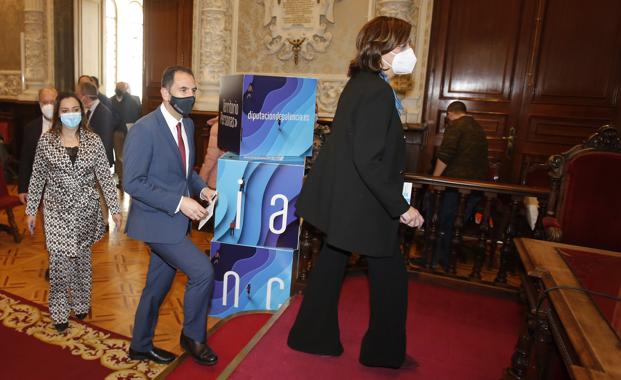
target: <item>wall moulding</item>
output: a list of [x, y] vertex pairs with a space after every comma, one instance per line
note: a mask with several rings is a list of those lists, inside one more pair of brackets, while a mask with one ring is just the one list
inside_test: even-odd
[[54, 73], [53, 4], [53, 0], [24, 0], [24, 30], [22, 60], [22, 69], [19, 76], [20, 83], [17, 98], [21, 100], [36, 100], [38, 91], [40, 88], [53, 83]]
[[5, 98], [14, 99], [22, 92], [21, 70], [0, 70], [0, 98]]

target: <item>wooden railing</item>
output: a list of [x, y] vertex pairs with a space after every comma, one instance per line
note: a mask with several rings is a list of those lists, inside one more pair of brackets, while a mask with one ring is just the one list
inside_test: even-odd
[[[507, 276], [516, 266], [518, 260], [512, 241], [515, 236], [527, 236], [543, 239], [542, 217], [546, 215], [550, 189], [517, 185], [406, 174], [405, 180], [412, 183], [411, 205], [421, 211], [424, 197], [426, 208], [426, 221], [422, 228], [416, 230], [401, 225], [401, 243], [404, 259], [410, 271], [429, 273], [480, 284], [502, 287], [518, 287], [507, 283]], [[449, 266], [443, 268], [433, 267], [436, 243], [439, 237], [439, 205], [445, 192], [450, 189], [459, 193], [459, 204], [454, 224], [454, 232], [451, 242]], [[304, 224], [302, 229], [297, 274], [297, 288], [302, 288], [307, 280], [315, 259], [319, 253], [322, 242], [322, 235], [311, 226]], [[525, 210], [524, 201], [527, 197], [535, 197], [538, 201], [537, 218], [534, 229], [524, 228], [525, 220], [521, 216]], [[480, 217], [480, 223], [466, 223], [465, 212], [466, 201], [474, 191], [482, 198], [477, 207]], [[473, 258], [467, 259], [460, 257], [459, 252], [468, 243], [473, 246], [475, 254]], [[494, 260], [496, 252], [499, 252], [499, 260]], [[486, 261], [485, 272], [486, 276], [481, 275]]]

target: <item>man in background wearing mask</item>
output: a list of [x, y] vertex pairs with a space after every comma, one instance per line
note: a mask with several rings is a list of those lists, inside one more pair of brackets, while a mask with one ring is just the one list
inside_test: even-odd
[[100, 88], [99, 80], [96, 76], [88, 75], [81, 75], [78, 79], [76, 90], [77, 93], [77, 87], [83, 83], [90, 83], [94, 85], [98, 92], [97, 97], [101, 103], [105, 105], [112, 110], [117, 123], [120, 118], [115, 112], [112, 107], [110, 100], [106, 95], [99, 92]]
[[[54, 106], [58, 93], [56, 89], [52, 87], [44, 87], [38, 91], [39, 104], [42, 116], [32, 121], [25, 126], [23, 133], [22, 148], [21, 146], [18, 175], [18, 196], [22, 204], [27, 204], [27, 194], [35, 155], [38, 142], [42, 134], [46, 132], [51, 128], [53, 120]], [[49, 267], [45, 273], [45, 278], [49, 280]]]
[[120, 119], [119, 128], [114, 133], [115, 172], [117, 174], [119, 182], [118, 187], [122, 189], [122, 172], [123, 150], [123, 146], [128, 129], [137, 121], [141, 113], [141, 103], [139, 98], [130, 94], [129, 89], [129, 85], [125, 82], [119, 82], [116, 84], [115, 95], [110, 98], [112, 110], [118, 114]]
[[87, 82], [79, 84], [76, 93], [84, 105], [86, 112], [86, 116], [89, 127], [100, 136], [105, 149], [110, 166], [114, 165], [113, 146], [113, 132], [118, 126], [117, 122], [113, 114], [111, 109], [104, 104], [98, 99], [98, 90], [92, 83]]
[[129, 357], [133, 360], [147, 359], [159, 363], [171, 363], [176, 355], [153, 346], [153, 338], [160, 307], [172, 284], [178, 269], [188, 276], [184, 299], [184, 321], [180, 339], [181, 346], [198, 364], [215, 365], [219, 359], [207, 344], [206, 333], [208, 305], [214, 283], [214, 270], [209, 257], [193, 244], [187, 236], [191, 226], [191, 220], [198, 221], [206, 215], [206, 209], [190, 196], [198, 196], [209, 201], [216, 191], [209, 189], [193, 168], [195, 156], [194, 125], [189, 116], [195, 101], [196, 83], [193, 73], [188, 67], [172, 66], [164, 70], [160, 89], [163, 101], [160, 107], [139, 120], [129, 131], [124, 146], [124, 189], [132, 198], [126, 226], [128, 237], [146, 242], [150, 249], [150, 262], [145, 285], [136, 312]]
[[[110, 109], [98, 99], [98, 90], [91, 82], [83, 82], [77, 86], [76, 94], [84, 105], [86, 112], [86, 118], [89, 126], [93, 131], [99, 135], [102, 141], [110, 167], [114, 165], [113, 145], [114, 131], [118, 126], [118, 121], [114, 116]], [[106, 230], [109, 230], [109, 216], [107, 204], [104, 200], [103, 194], [99, 186], [100, 196], [100, 206], [103, 214], [103, 218]]]
[[20, 154], [19, 170], [18, 177], [18, 194], [20, 201], [25, 205], [27, 201], [27, 194], [36, 150], [39, 139], [41, 135], [49, 130], [52, 125], [52, 121], [55, 101], [58, 94], [56, 89], [52, 87], [46, 87], [39, 90], [38, 95], [40, 108], [42, 116], [32, 121], [25, 126]]

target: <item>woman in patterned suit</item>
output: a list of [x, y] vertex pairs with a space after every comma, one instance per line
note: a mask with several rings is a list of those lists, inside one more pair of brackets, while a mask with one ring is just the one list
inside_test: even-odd
[[118, 232], [122, 219], [114, 182], [108, 168], [108, 163], [102, 142], [98, 135], [88, 129], [84, 115], [84, 106], [74, 94], [65, 93], [59, 96], [55, 104], [53, 124], [50, 130], [42, 135], [38, 144], [28, 191], [28, 199], [26, 211], [29, 230], [33, 233], [38, 209], [42, 198], [46, 242], [49, 253], [50, 269], [50, 282], [49, 303], [50, 315], [56, 329], [61, 332], [67, 329], [69, 316], [72, 310], [78, 319], [84, 319], [90, 310], [92, 277], [91, 248], [93, 244], [103, 236], [105, 229], [99, 202], [97, 181], [101, 186]]

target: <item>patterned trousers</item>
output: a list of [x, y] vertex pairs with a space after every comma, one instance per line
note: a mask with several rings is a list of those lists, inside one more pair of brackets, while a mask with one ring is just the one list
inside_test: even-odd
[[69, 317], [72, 310], [76, 315], [89, 313], [91, 302], [92, 278], [92, 271], [91, 252], [90, 247], [82, 250], [80, 254], [76, 257], [71, 257], [61, 254], [50, 252], [49, 263], [50, 261], [50, 288], [48, 300], [51, 319], [56, 324], [68, 322]]

